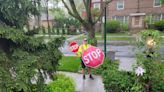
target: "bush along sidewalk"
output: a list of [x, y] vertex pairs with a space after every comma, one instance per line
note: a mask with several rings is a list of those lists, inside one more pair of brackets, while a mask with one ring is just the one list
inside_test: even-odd
[[75, 85], [74, 80], [69, 77], [68, 77], [63, 74], [56, 74], [58, 75], [54, 75], [54, 76], [56, 80], [54, 80], [54, 81], [49, 83], [49, 85], [48, 83], [44, 92], [75, 92]]
[[159, 50], [159, 46], [160, 40], [159, 32], [155, 30], [144, 30], [144, 31], [140, 33], [140, 38], [136, 41], [137, 49], [136, 55], [137, 63], [134, 67], [133, 65], [133, 71], [122, 71], [118, 70], [119, 62], [112, 62], [109, 60], [105, 60], [103, 65], [97, 69], [94, 70], [95, 75], [96, 74], [100, 74], [103, 78], [104, 85], [107, 92], [164, 92], [164, 66], [163, 68], [164, 62], [160, 61], [159, 58], [160, 55], [158, 54]]

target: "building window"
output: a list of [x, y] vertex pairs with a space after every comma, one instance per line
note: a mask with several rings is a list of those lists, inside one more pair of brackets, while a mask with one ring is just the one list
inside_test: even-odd
[[100, 10], [100, 3], [94, 3], [93, 8], [96, 9]]
[[112, 19], [120, 22], [121, 23], [128, 23], [128, 21], [129, 17], [127, 16], [113, 16]]
[[124, 22], [124, 23], [128, 23], [129, 19], [129, 16], [125, 16], [124, 19], [125, 17]]
[[120, 22], [120, 23], [124, 23], [124, 16], [116, 16], [116, 20]]
[[161, 1], [159, 0], [154, 0], [154, 7], [160, 7], [161, 5]]
[[156, 22], [161, 20], [161, 14], [156, 14], [158, 15], [154, 15], [153, 18], [153, 22]]
[[124, 1], [122, 0], [123, 1], [118, 1], [117, 4], [117, 10], [123, 10], [124, 8]]

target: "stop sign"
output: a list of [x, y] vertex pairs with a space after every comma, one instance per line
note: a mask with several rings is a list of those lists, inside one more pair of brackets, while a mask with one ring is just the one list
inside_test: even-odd
[[69, 48], [71, 51], [72, 52], [76, 53], [77, 52], [79, 47], [77, 43], [76, 42], [72, 42], [69, 44]]
[[95, 68], [101, 65], [102, 63], [103, 65], [104, 57], [105, 57], [103, 51], [100, 49], [96, 47], [92, 46], [89, 47], [89, 48], [84, 51], [83, 51], [82, 55], [82, 59], [85, 65], [92, 68]]

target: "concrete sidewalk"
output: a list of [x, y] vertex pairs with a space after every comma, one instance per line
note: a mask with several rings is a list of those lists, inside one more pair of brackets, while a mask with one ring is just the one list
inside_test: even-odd
[[75, 81], [76, 88], [76, 92], [105, 92], [104, 86], [102, 80], [101, 76], [97, 76], [93, 75], [94, 79], [94, 80], [89, 79], [88, 75], [87, 75], [85, 80], [83, 80], [82, 76], [83, 78], [82, 74], [75, 73], [65, 72], [57, 72], [60, 73], [65, 74], [65, 75], [70, 77], [74, 79]]

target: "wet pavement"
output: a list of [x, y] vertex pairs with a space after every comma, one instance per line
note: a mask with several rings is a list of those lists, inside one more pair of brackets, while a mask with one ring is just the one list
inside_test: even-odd
[[[116, 57], [134, 57], [135, 53], [134, 54], [135, 47], [130, 45], [118, 46], [111, 45], [107, 45], [107, 51], [112, 51], [116, 52]], [[65, 55], [67, 56], [71, 56], [76, 55], [69, 50], [69, 45], [68, 47], [69, 43], [66, 41], [64, 45], [62, 45], [64, 46], [60, 48], [61, 52]], [[97, 46], [103, 50], [104, 48], [103, 44], [97, 44], [99, 45]], [[79, 41], [76, 43], [80, 44], [83, 42], [79, 42]]]
[[[107, 51], [114, 51], [115, 53], [115, 59], [119, 60], [120, 61], [119, 70], [130, 71], [132, 71], [133, 67], [136, 63], [135, 54], [136, 50], [134, 45], [130, 45], [129, 42], [123, 41], [119, 42], [121, 41], [114, 41], [112, 42], [107, 42]], [[77, 73], [73, 73], [63, 72], [62, 73], [66, 74], [66, 75], [71, 77], [75, 80], [76, 86], [76, 92], [105, 92], [103, 85], [102, 78], [99, 76], [94, 76], [95, 78], [95, 80], [90, 80], [87, 75], [87, 79], [85, 80], [82, 79], [82, 75]], [[60, 49], [62, 53], [66, 56], [75, 56], [75, 53], [73, 53], [69, 50], [68, 43], [69, 42], [65, 42], [65, 44]], [[104, 49], [103, 42], [104, 41], [99, 41], [98, 43], [98, 47], [102, 49], [102, 50]], [[163, 53], [164, 53], [164, 46], [161, 46], [160, 48], [160, 52]], [[77, 41], [78, 44], [80, 44], [83, 42], [81, 41]]]
[[[127, 70], [132, 70], [132, 65], [135, 64], [136, 59], [135, 58], [135, 53], [136, 51], [135, 46], [131, 45], [122, 45], [124, 46], [117, 45], [119, 46], [113, 45], [107, 45], [107, 51], [114, 51], [115, 53], [115, 58], [120, 60], [120, 69]], [[61, 52], [66, 56], [75, 56], [75, 53], [72, 53], [69, 49], [68, 42], [64, 42], [66, 43], [63, 45], [64, 46], [60, 48]], [[161, 46], [160, 50], [160, 54], [161, 52], [164, 56], [164, 46]], [[99, 45], [97, 46], [103, 50], [104, 48], [103, 44], [99, 43], [101, 44], [97, 44]], [[79, 45], [80, 43], [81, 45], [81, 42], [77, 41]]]
[[65, 75], [70, 77], [74, 79], [76, 86], [76, 91], [74, 92], [105, 92], [104, 87], [101, 76], [97, 76], [93, 75], [94, 79], [94, 80], [89, 79], [87, 74], [85, 81], [84, 79], [83, 81], [82, 74], [77, 73], [63, 72], [57, 72], [60, 73], [65, 74]]
[[[132, 71], [132, 66], [136, 64], [135, 53], [135, 46], [132, 45], [131, 46], [129, 42], [125, 41], [107, 41], [107, 51], [114, 51], [115, 53], [115, 59], [118, 59], [120, 61], [119, 70], [130, 71]], [[76, 92], [105, 92], [103, 81], [101, 77], [102, 76], [98, 76], [94, 75], [94, 80], [89, 79], [87, 74], [85, 81], [84, 79], [83, 81], [82, 74], [77, 73], [65, 72], [58, 72], [56, 73], [61, 73], [74, 79], [76, 87]], [[83, 35], [76, 35], [78, 36], [74, 36], [67, 39], [63, 46], [64, 47], [60, 47], [61, 52], [66, 56], [75, 56], [75, 54], [70, 51], [68, 46], [68, 42], [77, 38]], [[103, 42], [104, 41], [98, 41], [98, 47], [102, 49], [102, 50], [104, 49]], [[164, 53], [164, 47], [163, 45], [160, 49], [160, 52], [163, 53]], [[48, 78], [45, 82], [45, 83], [49, 83], [51, 80]], [[79, 43], [77, 44], [81, 44], [83, 42], [81, 41], [76, 41]], [[45, 39], [46, 42], [48, 42], [48, 39]], [[34, 81], [33, 81], [34, 83], [36, 82]]]

